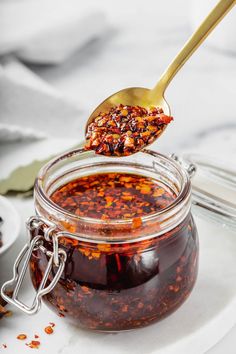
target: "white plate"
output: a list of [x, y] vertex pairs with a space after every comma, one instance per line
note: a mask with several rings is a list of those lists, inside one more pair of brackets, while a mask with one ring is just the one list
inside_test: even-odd
[[[38, 314], [30, 317], [22, 313], [15, 311], [12, 317], [1, 320], [0, 342], [8, 344], [11, 353], [26, 354], [25, 344], [15, 339], [16, 335], [20, 333], [27, 333], [30, 342], [35, 332], [40, 335], [41, 346], [37, 353], [51, 354], [52, 353], [69, 354], [73, 353], [90, 354], [203, 354], [220, 340], [232, 327], [236, 322], [236, 239], [235, 235], [217, 225], [212, 224], [196, 217], [200, 241], [200, 265], [198, 281], [189, 299], [173, 315], [154, 325], [138, 330], [116, 334], [95, 333], [79, 329], [68, 324], [44, 306]], [[49, 336], [44, 333], [43, 329], [51, 321], [56, 323], [54, 335]], [[32, 290], [28, 283], [23, 295], [29, 304], [33, 298]]]
[[16, 240], [20, 232], [21, 221], [18, 213], [10, 201], [6, 198], [2, 196], [0, 196], [0, 215], [3, 219], [3, 223], [0, 229], [2, 233], [2, 239], [3, 245], [0, 249], [0, 255], [7, 251], [6, 250], [10, 248]]

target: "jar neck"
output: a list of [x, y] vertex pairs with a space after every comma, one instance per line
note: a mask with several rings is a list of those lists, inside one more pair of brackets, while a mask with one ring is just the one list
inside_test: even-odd
[[[146, 150], [132, 156], [121, 158], [109, 158], [96, 155], [92, 152], [87, 152], [82, 149], [78, 149], [61, 156], [49, 162], [39, 173], [35, 186], [35, 206], [37, 214], [46, 218], [55, 223], [59, 230], [74, 234], [78, 239], [90, 242], [103, 243], [112, 243], [134, 242], [160, 236], [170, 231], [180, 224], [186, 217], [190, 210], [190, 182], [187, 173], [174, 161], [170, 158], [154, 152]], [[97, 173], [103, 173], [107, 171], [114, 173], [116, 172], [133, 173], [153, 178], [164, 183], [176, 193], [176, 199], [166, 208], [153, 214], [147, 215], [140, 218], [141, 222], [138, 227], [134, 224], [132, 219], [108, 220], [104, 220], [82, 217], [70, 213], [53, 203], [50, 197], [52, 192], [69, 181], [79, 177]]]

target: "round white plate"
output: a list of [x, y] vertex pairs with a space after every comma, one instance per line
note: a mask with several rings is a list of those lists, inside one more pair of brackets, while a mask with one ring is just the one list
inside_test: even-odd
[[2, 255], [5, 251], [11, 247], [16, 240], [19, 235], [20, 232], [21, 220], [19, 215], [15, 208], [10, 201], [6, 198], [2, 196], [0, 196], [0, 216], [1, 216], [3, 220], [3, 224], [2, 224], [0, 229], [2, 233], [2, 239], [3, 245], [0, 249], [0, 255]]

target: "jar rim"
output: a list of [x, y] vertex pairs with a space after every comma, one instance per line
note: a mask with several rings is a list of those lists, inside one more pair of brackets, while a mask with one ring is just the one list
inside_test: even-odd
[[[78, 149], [71, 150], [54, 158], [45, 164], [39, 171], [35, 181], [35, 195], [39, 196], [42, 201], [49, 207], [67, 217], [69, 217], [79, 221], [93, 224], [98, 223], [103, 225], [122, 224], [129, 224], [133, 222], [133, 218], [121, 219], [111, 219], [105, 220], [88, 217], [77, 215], [66, 210], [62, 208], [51, 200], [50, 196], [46, 192], [43, 187], [43, 183], [45, 175], [55, 166], [59, 163], [68, 158], [70, 158], [82, 153], [89, 153], [95, 154], [93, 151], [89, 152], [82, 148], [76, 148]], [[181, 188], [177, 196], [172, 203], [171, 203], [165, 208], [154, 213], [140, 217], [143, 222], [152, 220], [157, 217], [160, 217], [165, 214], [172, 211], [183, 202], [185, 201], [188, 196], [190, 196], [191, 189], [191, 185], [189, 176], [186, 171], [181, 165], [172, 158], [155, 151], [145, 149], [138, 153], [151, 155], [151, 156], [160, 158], [174, 167], [178, 172], [182, 179]], [[124, 159], [121, 156], [120, 160]]]

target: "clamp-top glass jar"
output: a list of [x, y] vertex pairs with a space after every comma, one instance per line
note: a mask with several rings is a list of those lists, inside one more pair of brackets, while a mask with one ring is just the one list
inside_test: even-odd
[[[121, 158], [105, 157], [79, 149], [57, 158], [50, 162], [40, 171], [35, 183], [35, 203], [36, 215], [27, 222], [31, 243], [24, 248], [16, 261], [14, 278], [3, 285], [2, 294], [5, 299], [30, 314], [38, 312], [42, 296], [45, 303], [61, 316], [84, 328], [102, 331], [118, 331], [142, 327], [157, 321], [170, 314], [184, 302], [190, 293], [195, 283], [198, 269], [198, 240], [196, 228], [190, 210], [191, 185], [188, 172], [173, 159], [151, 151], [145, 150], [134, 155]], [[30, 265], [31, 278], [36, 291], [36, 296], [31, 307], [22, 303], [18, 298], [18, 292], [28, 265]], [[14, 286], [13, 296], [9, 297], [6, 293], [9, 286]], [[19, 264], [25, 258], [24, 265], [19, 275]], [[89, 208], [88, 195], [93, 203], [93, 208]], [[61, 195], [64, 199], [59, 202]]]

